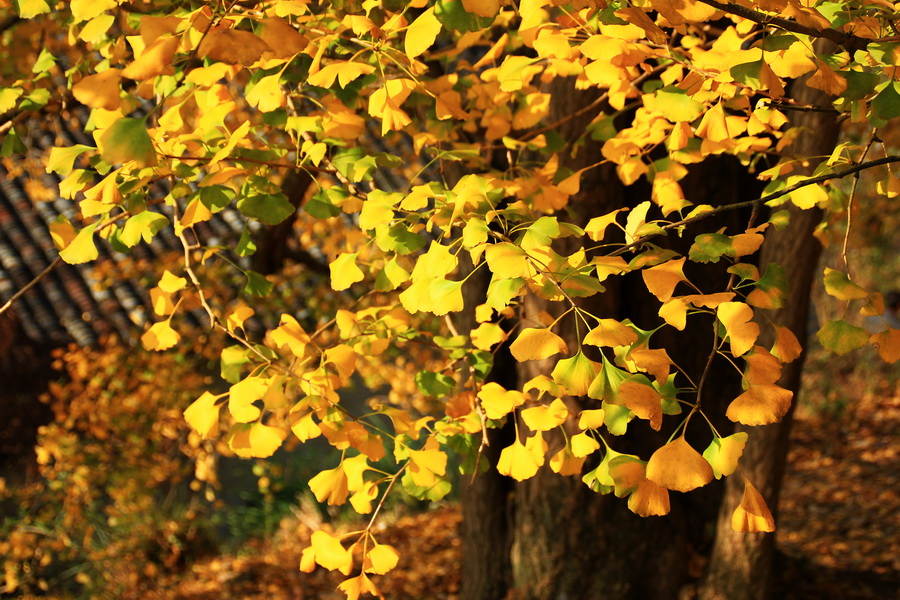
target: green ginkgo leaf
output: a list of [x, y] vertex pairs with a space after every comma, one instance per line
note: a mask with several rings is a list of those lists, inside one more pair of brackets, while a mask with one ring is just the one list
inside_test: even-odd
[[149, 243], [156, 234], [169, 223], [168, 218], [161, 214], [150, 211], [145, 211], [131, 217], [127, 220], [118, 239], [129, 248], [134, 246], [142, 240]]
[[133, 160], [141, 167], [153, 166], [157, 164], [156, 152], [143, 119], [131, 118], [123, 118], [116, 121], [101, 134], [99, 142], [102, 157], [105, 162], [111, 165], [125, 163]]
[[862, 328], [854, 326], [844, 321], [830, 321], [817, 332], [816, 336], [823, 347], [836, 353], [842, 355], [859, 348], [867, 343], [870, 336], [869, 332]]

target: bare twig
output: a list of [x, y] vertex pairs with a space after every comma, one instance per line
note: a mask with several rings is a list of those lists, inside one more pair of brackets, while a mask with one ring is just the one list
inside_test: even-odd
[[[269, 161], [244, 157], [227, 157], [221, 160], [225, 160], [238, 163], [243, 162], [268, 166], [276, 168], [296, 169], [297, 165], [275, 161]], [[208, 162], [213, 160], [213, 157], [202, 157], [186, 155], [179, 155], [159, 154], [164, 158], [185, 161], [191, 161]], [[309, 171], [332, 174], [331, 169], [303, 165]]]
[[0, 309], [0, 315], [7, 311], [15, 302], [32, 288], [57, 267], [62, 263], [61, 257], [57, 256], [46, 268], [18, 291], [12, 295], [4, 305]]
[[[852, 225], [852, 211], [860, 175], [858, 171], [854, 177], [848, 201], [847, 210], [847, 223], [841, 251], [841, 257], [844, 263], [847, 273], [848, 279], [852, 279], [850, 270], [850, 266], [847, 254]], [[875, 130], [863, 151], [858, 162], [863, 162], [872, 146], [876, 141], [880, 141], [877, 135], [877, 130]]]

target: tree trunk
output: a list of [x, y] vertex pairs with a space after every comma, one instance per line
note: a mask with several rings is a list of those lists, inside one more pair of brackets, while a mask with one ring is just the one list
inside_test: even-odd
[[[725, 498], [720, 509], [715, 544], [709, 569], [698, 596], [705, 600], [761, 600], [770, 596], [772, 586], [775, 582], [773, 572], [775, 535], [760, 533], [754, 534], [736, 533], [731, 526], [731, 515], [741, 500], [744, 486], [742, 478], [736, 475], [727, 479]], [[811, 234], [821, 219], [820, 210], [800, 210], [790, 204], [790, 226], [782, 231], [768, 231], [761, 253], [761, 266], [776, 263], [784, 267], [791, 290], [782, 307], [769, 313], [772, 322], [790, 328], [803, 344], [807, 338], [807, 322], [811, 284], [822, 246]], [[737, 427], [748, 432], [749, 439], [740, 462], [743, 473], [763, 495], [777, 520], [777, 507], [785, 465], [794, 406], [779, 423], [761, 427]], [[797, 112], [792, 114], [792, 125], [804, 129], [793, 145], [797, 156], [828, 156], [836, 145], [839, 129], [834, 114], [823, 112]], [[784, 367], [779, 385], [794, 392], [796, 401], [805, 354]], [[828, 106], [831, 100], [821, 92], [798, 82], [794, 96], [798, 103]], [[759, 343], [770, 347], [773, 341], [770, 328], [765, 329]], [[812, 172], [817, 163], [807, 165], [807, 172]]]
[[[708, 553], [723, 486], [720, 481], [690, 494], [671, 493], [672, 513], [664, 518], [642, 518], [628, 511], [626, 500], [594, 493], [577, 477], [560, 477], [545, 466], [535, 477], [509, 488], [506, 479], [493, 472], [482, 475], [464, 491], [463, 553], [464, 557], [463, 598], [490, 600], [506, 597], [527, 600], [609, 598], [674, 599], [690, 577], [700, 576], [703, 554]], [[610, 165], [589, 170], [582, 177], [581, 193], [571, 199], [565, 219], [583, 223], [588, 219], [650, 198], [647, 186], [623, 187]], [[695, 203], [718, 204], [718, 197], [733, 202], [757, 197], [758, 183], [733, 159], [714, 160], [696, 167], [682, 183], [687, 196]], [[658, 325], [658, 301], [649, 295], [639, 275], [604, 282], [608, 290], [583, 302], [582, 307], [602, 317], [629, 318], [646, 330]], [[697, 380], [706, 362], [712, 340], [712, 320], [694, 319], [693, 328], [681, 333], [667, 328], [654, 337], [654, 348], [664, 343], [672, 357]], [[626, 436], [608, 438], [616, 451], [639, 454], [644, 459], [665, 442], [675, 422], [658, 432], [652, 432], [645, 422], [635, 421]], [[592, 95], [562, 88], [572, 82], [555, 82], [549, 123], [572, 114], [595, 99]], [[713, 413], [724, 413], [724, 405], [740, 392], [731, 368], [713, 368], [710, 388], [721, 392], [705, 406]], [[703, 290], [722, 290], [727, 280], [722, 266], [687, 273]], [[563, 164], [574, 171], [597, 161], [600, 145], [589, 141], [573, 156], [564, 152]], [[530, 361], [517, 365], [520, 383], [551, 371], [553, 361]], [[559, 305], [528, 294], [522, 302], [525, 315], [545, 310], [558, 316]], [[588, 121], [574, 117], [559, 128], [564, 139], [575, 140], [584, 132]], [[693, 439], [704, 427], [693, 419], [687, 436], [700, 448], [709, 442], [708, 429]], [[747, 217], [734, 213], [718, 224], [703, 223], [704, 231], [727, 225], [745, 227]], [[567, 398], [572, 414], [600, 403], [588, 398]], [[559, 332], [573, 349], [576, 345], [570, 319], [565, 319]], [[547, 434], [550, 456], [562, 446], [562, 437]], [[672, 243], [683, 253], [694, 239], [690, 233]], [[492, 466], [504, 445], [491, 441]], [[556, 249], [562, 254], [574, 252], [563, 238]], [[715, 423], [720, 432], [730, 431], [729, 423]], [[717, 412], [711, 403], [716, 401], [724, 404]]]

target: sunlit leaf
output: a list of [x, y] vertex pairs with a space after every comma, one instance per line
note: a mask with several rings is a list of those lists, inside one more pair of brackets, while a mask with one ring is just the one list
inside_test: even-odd
[[184, 417], [189, 426], [197, 432], [202, 439], [213, 439], [218, 435], [219, 425], [220, 405], [218, 405], [219, 397], [214, 395], [207, 391], [205, 392], [184, 411]]
[[331, 285], [332, 289], [339, 291], [347, 289], [353, 284], [362, 281], [365, 277], [361, 269], [357, 266], [356, 261], [358, 253], [342, 253], [333, 261], [329, 265], [331, 276]]
[[646, 469], [646, 477], [653, 482], [670, 490], [686, 492], [707, 484], [713, 479], [714, 474], [710, 464], [681, 436], [655, 451], [648, 461]]
[[551, 374], [554, 381], [565, 388], [569, 395], [575, 396], [586, 395], [590, 386], [597, 374], [597, 365], [589, 359], [579, 350], [574, 356], [558, 361]]
[[763, 497], [749, 481], [744, 478], [745, 487], [742, 499], [732, 516], [732, 527], [735, 531], [752, 533], [763, 532], [775, 532], [775, 523], [770, 511]]
[[521, 362], [528, 360], [541, 360], [559, 353], [568, 353], [568, 347], [565, 341], [559, 336], [546, 328], [527, 328], [522, 330], [510, 347], [510, 351], [515, 358]]
[[498, 419], [508, 414], [515, 408], [522, 405], [526, 401], [527, 397], [517, 390], [507, 390], [499, 384], [495, 382], [489, 382], [478, 392], [478, 396], [485, 411], [486, 416], [490, 419]]
[[363, 563], [363, 570], [367, 572], [378, 574], [384, 574], [396, 567], [399, 561], [399, 555], [395, 548], [389, 545], [383, 544], [375, 544], [365, 556]]
[[497, 465], [497, 471], [518, 481], [523, 481], [532, 477], [536, 474], [538, 470], [544, 463], [544, 454], [532, 451], [517, 439], [512, 445], [507, 447], [502, 450]]
[[125, 163], [132, 160], [142, 167], [157, 165], [156, 151], [153, 145], [144, 120], [136, 118], [121, 118], [116, 121], [102, 133], [99, 139], [100, 151], [104, 161], [110, 164], [116, 164]]
[[753, 310], [746, 304], [739, 302], [728, 302], [720, 305], [717, 309], [717, 317], [724, 327], [731, 346], [732, 356], [741, 356], [751, 349], [755, 343], [760, 333], [759, 326], [753, 322]]
[[564, 402], [560, 399], [556, 399], [548, 406], [538, 406], [524, 409], [521, 413], [524, 422], [532, 431], [548, 431], [560, 425], [565, 422], [568, 416], [568, 409]]
[[711, 443], [703, 453], [703, 457], [711, 466], [716, 479], [733, 474], [737, 467], [745, 445], [749, 435], [745, 432], [738, 432], [724, 438], [714, 437]]
[[771, 424], [779, 422], [789, 409], [793, 395], [792, 391], [770, 384], [768, 385], [750, 385], [747, 390], [735, 399], [727, 408], [726, 415], [730, 420], [751, 426]]
[[310, 541], [315, 555], [315, 561], [321, 566], [329, 570], [337, 570], [347, 575], [352, 568], [353, 560], [352, 554], [341, 543], [339, 537], [334, 537], [322, 530], [317, 530], [312, 533]]
[[404, 42], [404, 48], [408, 57], [412, 59], [420, 55], [432, 45], [441, 29], [441, 24], [434, 14], [434, 7], [426, 9], [409, 25]]
[[161, 351], [169, 349], [175, 346], [182, 337], [171, 326], [169, 320], [164, 320], [153, 324], [141, 337], [141, 341], [144, 347], [149, 350]]
[[94, 223], [83, 228], [60, 253], [60, 257], [68, 264], [80, 264], [94, 260], [100, 255], [94, 241], [93, 236], [98, 223]]

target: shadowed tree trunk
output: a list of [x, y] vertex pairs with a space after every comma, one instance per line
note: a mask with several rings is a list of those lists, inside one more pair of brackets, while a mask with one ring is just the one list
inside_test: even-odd
[[[712, 532], [723, 487], [720, 481], [690, 494], [671, 493], [672, 513], [665, 518], [642, 518], [628, 511], [626, 500], [594, 493], [577, 477], [561, 477], [545, 466], [533, 478], [514, 485], [511, 500], [504, 494], [505, 479], [494, 471], [480, 476], [464, 493], [464, 549], [463, 598], [490, 600], [506, 597], [527, 600], [595, 598], [674, 599], [690, 577], [699, 577], [702, 564], [698, 557], [710, 551]], [[563, 218], [583, 225], [588, 219], [650, 198], [647, 187], [624, 188], [609, 165], [589, 170], [582, 176], [581, 193], [572, 198]], [[756, 198], [760, 186], [735, 160], [724, 159], [697, 166], [682, 183], [686, 195], [693, 203], [721, 204], [720, 198], [732, 202]], [[608, 290], [582, 302], [580, 306], [601, 317], [629, 318], [646, 330], [658, 325], [658, 301], [649, 295], [639, 276], [604, 281]], [[670, 355], [698, 381], [711, 348], [713, 321], [700, 319], [684, 333], [667, 329], [653, 338], [652, 347], [666, 346]], [[625, 436], [607, 438], [616, 451], [639, 454], [644, 459], [665, 442], [675, 423], [667, 421], [661, 432], [652, 432], [645, 422], [635, 420]], [[573, 92], [570, 81], [553, 82], [550, 123], [572, 114], [594, 100], [593, 94]], [[713, 367], [708, 388], [718, 391], [703, 405], [713, 413], [724, 413], [724, 406], [740, 392], [733, 369]], [[690, 279], [706, 292], [723, 290], [727, 282], [723, 267], [688, 272]], [[588, 141], [576, 154], [560, 160], [574, 171], [599, 160], [599, 144]], [[556, 317], [565, 307], [528, 294], [522, 302], [525, 316], [546, 310]], [[517, 365], [519, 383], [550, 372], [554, 361], [530, 361]], [[585, 130], [587, 119], [573, 118], [558, 129], [566, 140], [576, 140]], [[703, 231], [729, 225], [732, 232], [746, 227], [746, 216], [733, 213], [717, 224], [704, 223]], [[693, 420], [687, 436], [700, 448], [709, 443], [708, 428]], [[566, 318], [557, 331], [573, 349], [578, 346], [571, 319]], [[567, 398], [572, 414], [600, 403], [588, 398]], [[562, 434], [548, 434], [549, 457], [563, 446]], [[670, 242], [683, 253], [694, 239], [689, 231], [682, 240]], [[553, 247], [563, 255], [576, 251], [564, 238]], [[491, 441], [492, 467], [502, 447]], [[720, 432], [730, 431], [729, 423], [715, 423]], [[503, 524], [490, 523], [491, 515], [504, 520]], [[507, 519], [512, 519], [512, 530], [505, 529]], [[488, 560], [491, 565], [471, 564]]]
[[[775, 538], [774, 534], [747, 534], [734, 532], [731, 527], [731, 514], [740, 502], [744, 488], [742, 478], [737, 474], [727, 480], [725, 497], [720, 510], [716, 540], [709, 571], [699, 594], [704, 600], [761, 600], [769, 596], [774, 581], [773, 572]], [[821, 248], [820, 243], [811, 235], [821, 219], [820, 210], [799, 210], [791, 204], [788, 208], [790, 212], [790, 226], [782, 231], [768, 231], [761, 253], [761, 267], [774, 262], [784, 267], [790, 290], [782, 308], [768, 312], [774, 324], [788, 327], [804, 345], [807, 338], [807, 320], [811, 285]], [[793, 406], [781, 422], [763, 427], [737, 427], [748, 431], [749, 439], [740, 462], [743, 473], [763, 495], [777, 520], [777, 507], [785, 465], [793, 416]], [[827, 157], [836, 145], [839, 127], [834, 114], [826, 112], [796, 112], [791, 115], [791, 125], [802, 128], [803, 132], [794, 143], [794, 151], [799, 156]], [[797, 397], [805, 354], [784, 367], [779, 385], [794, 392]], [[797, 82], [794, 97], [799, 104], [830, 106], [830, 99], [822, 92]], [[771, 328], [764, 328], [759, 344], [772, 347]], [[806, 172], [810, 174], [818, 162], [806, 165]]]

